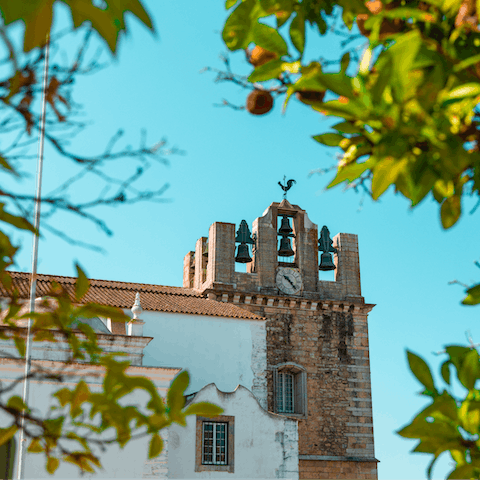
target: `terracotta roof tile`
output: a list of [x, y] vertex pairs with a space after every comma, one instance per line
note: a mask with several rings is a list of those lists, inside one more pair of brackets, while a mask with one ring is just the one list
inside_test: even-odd
[[[142, 309], [149, 311], [191, 314], [260, 320], [261, 317], [241, 308], [231, 304], [208, 299], [192, 289], [146, 284], [90, 279], [90, 290], [84, 298], [84, 302], [95, 302], [100, 304], [129, 309], [133, 306], [136, 292], [140, 292]], [[75, 278], [69, 277], [38, 274], [37, 279], [37, 297], [47, 295], [50, 290], [53, 281], [59, 283], [70, 293], [73, 299]], [[30, 273], [10, 272], [14, 284], [19, 291], [21, 298], [28, 298], [30, 286]], [[0, 296], [7, 296], [7, 292], [0, 286]]]

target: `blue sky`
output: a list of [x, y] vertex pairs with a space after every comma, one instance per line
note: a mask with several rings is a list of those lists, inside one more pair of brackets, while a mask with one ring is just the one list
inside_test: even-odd
[[[76, 82], [73, 98], [84, 105], [89, 127], [72, 142], [72, 147], [91, 153], [100, 151], [119, 127], [125, 130], [125, 143], [138, 144], [141, 130], [146, 128], [151, 144], [166, 136], [171, 144], [185, 151], [185, 155], [170, 156], [170, 166], [156, 165], [144, 180], [144, 188], [157, 188], [166, 183], [171, 184], [165, 195], [166, 203], [148, 203], [98, 210], [97, 214], [105, 219], [115, 235], [107, 237], [92, 224], [60, 213], [52, 223], [75, 238], [102, 246], [104, 254], [69, 245], [48, 233], [40, 243], [38, 272], [47, 274], [74, 275], [74, 262], [78, 260], [91, 278], [182, 286], [183, 256], [195, 247], [196, 238], [206, 235], [214, 220], [239, 224], [243, 218], [250, 224], [273, 202], [282, 200], [282, 192], [277, 183], [285, 175], [298, 181], [289, 193], [289, 201], [303, 207], [318, 226], [327, 225], [333, 237], [337, 232], [356, 233], [359, 237], [362, 290], [366, 302], [377, 304], [369, 316], [370, 350], [376, 456], [379, 460], [379, 479], [424, 479], [429, 456], [408, 453], [416, 443], [400, 438], [393, 432], [407, 423], [427, 402], [417, 394], [421, 386], [407, 370], [405, 348], [416, 352], [437, 368], [443, 356], [432, 355], [448, 344], [465, 344], [465, 331], [469, 329], [475, 342], [480, 342], [479, 308], [460, 306], [463, 288], [447, 283], [455, 279], [470, 285], [480, 279], [480, 272], [473, 262], [478, 259], [478, 214], [468, 215], [475, 202], [465, 199], [463, 206], [466, 213], [457, 225], [445, 233], [440, 226], [437, 205], [430, 197], [412, 211], [407, 201], [390, 190], [377, 203], [366, 198], [360, 208], [361, 195], [340, 188], [324, 191], [333, 174], [309, 175], [313, 170], [332, 166], [336, 152], [313, 141], [310, 136], [328, 131], [328, 126], [335, 123], [294, 100], [289, 104], [286, 114], [282, 114], [280, 98], [270, 114], [258, 118], [243, 111], [214, 106], [224, 99], [242, 106], [248, 93], [232, 83], [213, 83], [214, 73], [199, 73], [203, 67], [223, 68], [218, 56], [226, 51], [219, 34], [226, 16], [222, 2], [145, 1], [158, 29], [156, 38], [130, 17], [131, 34], [121, 44], [118, 60], [102, 71]], [[307, 58], [339, 58], [338, 38], [330, 35], [318, 41], [311, 32], [307, 39]], [[66, 163], [46, 149], [43, 191], [53, 188], [70, 171]], [[30, 269], [30, 239], [24, 239], [17, 267], [24, 272]], [[231, 54], [232, 70], [247, 75], [251, 69], [242, 53]], [[434, 471], [434, 478], [446, 478], [450, 460], [445, 456]], [[97, 185], [86, 182], [75, 194], [84, 195], [94, 190]], [[33, 188], [34, 163], [26, 168], [32, 176], [21, 188]], [[127, 161], [114, 169], [129, 169]], [[68, 52], [71, 44], [62, 46]]]

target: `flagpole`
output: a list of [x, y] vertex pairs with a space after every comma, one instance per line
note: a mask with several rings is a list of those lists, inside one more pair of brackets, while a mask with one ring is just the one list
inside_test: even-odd
[[[42, 104], [37, 161], [36, 186], [34, 217], [34, 224], [35, 232], [33, 236], [32, 255], [32, 270], [30, 288], [30, 313], [34, 312], [35, 308], [36, 288], [40, 218], [42, 176], [43, 166], [46, 114], [46, 98], [48, 74], [49, 54], [49, 36], [47, 36], [47, 40], [45, 48], [44, 72], [42, 94]], [[31, 361], [31, 318], [28, 318], [27, 327], [27, 331], [23, 388], [23, 404], [28, 405], [29, 389], [29, 376]], [[25, 418], [22, 415], [17, 470], [17, 474], [16, 478], [19, 480], [24, 478], [26, 447], [27, 439], [24, 432], [25, 424]]]

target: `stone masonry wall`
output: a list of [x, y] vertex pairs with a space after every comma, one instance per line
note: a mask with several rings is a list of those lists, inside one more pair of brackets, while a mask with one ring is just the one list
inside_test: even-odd
[[[354, 477], [342, 476], [338, 478], [378, 478], [370, 472], [377, 469], [374, 457], [373, 430], [367, 323], [365, 314], [353, 305], [338, 307], [325, 305], [326, 309], [312, 311], [274, 306], [257, 306], [249, 305], [244, 307], [267, 318], [267, 363], [270, 368], [267, 372], [268, 410], [274, 411], [273, 373], [271, 367], [283, 363], [292, 362], [307, 368], [307, 419], [299, 418], [299, 456], [329, 457], [343, 458], [350, 467], [344, 473], [359, 473]], [[325, 470], [331, 476], [307, 476], [313, 470], [301, 470], [304, 460], [300, 460], [300, 478], [337, 478], [331, 470], [344, 464], [336, 462], [324, 462], [320, 458], [308, 461], [317, 464], [317, 474], [328, 463], [330, 470]], [[352, 458], [368, 461], [345, 460]], [[374, 465], [367, 468], [363, 464]]]
[[304, 479], [368, 479], [377, 478], [377, 468], [375, 462], [347, 461], [343, 461], [325, 460], [321, 461], [307, 460], [300, 460], [299, 469], [299, 478]]

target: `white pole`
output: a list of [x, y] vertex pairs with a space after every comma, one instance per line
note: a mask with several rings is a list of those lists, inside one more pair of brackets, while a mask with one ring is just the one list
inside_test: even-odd
[[[47, 35], [47, 41], [45, 47], [45, 51], [42, 106], [39, 139], [37, 163], [35, 204], [34, 217], [34, 225], [36, 232], [33, 237], [32, 258], [32, 271], [30, 287], [30, 312], [34, 312], [35, 307], [38, 252], [39, 231], [40, 221], [41, 193], [45, 133], [46, 109], [46, 97], [48, 74], [49, 52], [49, 38]], [[29, 317], [27, 325], [26, 351], [25, 358], [25, 369], [23, 387], [23, 403], [28, 405], [29, 387], [29, 381], [28, 377], [30, 369], [31, 359], [31, 341], [30, 336], [31, 324], [31, 320]], [[17, 479], [23, 479], [24, 475], [26, 446], [27, 439], [24, 433], [25, 422], [25, 418], [22, 416], [17, 470]]]

